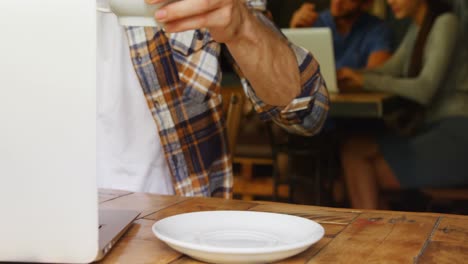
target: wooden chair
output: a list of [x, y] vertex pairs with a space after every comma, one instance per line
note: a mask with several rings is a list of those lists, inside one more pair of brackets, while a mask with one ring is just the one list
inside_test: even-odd
[[222, 89], [223, 105], [223, 110], [225, 114], [227, 133], [228, 141], [228, 145], [231, 153], [234, 153], [238, 135], [239, 133], [239, 129], [242, 117], [242, 112], [245, 98], [242, 91], [237, 91], [225, 89]]
[[[225, 115], [227, 131], [228, 143], [233, 159], [233, 163], [240, 165], [240, 174], [234, 175], [234, 194], [240, 196], [244, 200], [252, 200], [254, 196], [272, 196], [274, 193], [274, 186], [273, 177], [255, 178], [252, 174], [254, 165], [264, 165], [273, 166], [272, 153], [270, 144], [268, 140], [266, 146], [260, 146], [261, 150], [260, 155], [236, 155], [236, 148], [238, 145], [238, 137], [240, 129], [240, 125], [243, 119], [244, 105], [246, 99], [241, 87], [222, 87], [221, 92], [223, 99], [223, 111]], [[241, 146], [243, 154], [246, 148], [255, 152], [260, 147], [249, 143], [247, 146]], [[280, 196], [287, 196], [288, 191], [284, 187], [279, 187], [279, 192]], [[266, 155], [264, 149], [266, 147]], [[261, 135], [264, 137], [267, 135]]]
[[[254, 134], [250, 133], [243, 134], [245, 138], [238, 144], [234, 159], [234, 163], [240, 165], [240, 177], [236, 177], [234, 182], [235, 186], [235, 193], [237, 188], [237, 194], [242, 194], [242, 200], [253, 200], [255, 196], [264, 198], [269, 196], [273, 200], [280, 198], [285, 199], [289, 198], [289, 193], [288, 186], [279, 182], [278, 164], [275, 153], [276, 148], [273, 141], [272, 123], [266, 123], [256, 119], [253, 120], [260, 122], [254, 125], [257, 129]], [[272, 175], [253, 175], [254, 169], [260, 166], [270, 167], [272, 171]]]

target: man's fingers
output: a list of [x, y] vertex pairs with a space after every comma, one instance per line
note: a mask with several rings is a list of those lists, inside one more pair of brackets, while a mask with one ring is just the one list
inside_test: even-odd
[[301, 8], [307, 10], [314, 11], [315, 9], [315, 4], [309, 3], [304, 3]]
[[197, 15], [192, 17], [183, 19], [177, 20], [172, 21], [165, 24], [165, 30], [168, 32], [180, 32], [193, 29], [196, 28], [200, 28], [199, 24], [200, 25], [202, 25], [206, 24], [206, 15]]
[[315, 21], [314, 16], [301, 16], [296, 19], [297, 23], [295, 24], [299, 24], [302, 27], [311, 27], [314, 22]]
[[306, 25], [306, 23], [304, 19], [302, 18], [296, 18], [292, 24], [291, 23], [291, 27], [295, 28], [298, 27], [305, 27]]
[[221, 7], [223, 0], [185, 0], [181, 1], [178, 1], [168, 5], [155, 12], [155, 17], [157, 21], [162, 22], [166, 22], [175, 21], [204, 14], [212, 11], [220, 7]]
[[306, 18], [303, 18], [299, 20], [299, 24], [303, 27], [305, 27], [310, 26], [311, 22], [310, 24], [310, 19]]
[[226, 8], [223, 8], [207, 13], [196, 15], [190, 17], [186, 17], [176, 20], [172, 20], [166, 23], [165, 22], [165, 27], [166, 31], [171, 32], [179, 32], [193, 29], [197, 28], [216, 27], [227, 27], [227, 22], [230, 20], [228, 12], [231, 12]]
[[166, 1], [168, 0], [146, 0], [144, 1], [148, 4], [156, 4], [161, 3]]
[[300, 10], [296, 13], [296, 17], [297, 16], [301, 18], [308, 18], [316, 16], [318, 14], [315, 11], [311, 10]]

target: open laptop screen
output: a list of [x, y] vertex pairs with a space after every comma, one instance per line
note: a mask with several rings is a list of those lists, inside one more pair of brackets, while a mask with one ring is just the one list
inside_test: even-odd
[[0, 26], [2, 30], [0, 45], [0, 187], [0, 209], [2, 214], [0, 228], [0, 260], [9, 261], [86, 262], [94, 258], [98, 247], [97, 200], [95, 174], [95, 6], [95, 1], [73, 0], [23, 0], [19, 1], [0, 1]]
[[327, 28], [302, 28], [298, 29], [282, 29], [283, 34], [293, 43], [304, 48], [312, 53], [319, 63], [322, 75], [324, 78], [329, 92], [339, 92], [337, 85], [335, 61], [333, 43], [331, 30]]

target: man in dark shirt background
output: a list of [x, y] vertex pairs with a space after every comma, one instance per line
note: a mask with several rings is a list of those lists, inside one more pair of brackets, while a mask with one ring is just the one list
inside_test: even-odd
[[319, 13], [315, 9], [315, 5], [311, 3], [305, 3], [294, 13], [290, 22], [290, 27], [294, 28], [303, 27], [328, 27], [332, 30], [333, 36], [336, 68], [348, 67], [357, 69], [366, 68], [372, 68], [381, 65], [391, 56], [392, 46], [392, 36], [390, 28], [380, 19], [367, 13], [368, 10], [373, 1], [371, 0], [330, 0], [330, 9]]

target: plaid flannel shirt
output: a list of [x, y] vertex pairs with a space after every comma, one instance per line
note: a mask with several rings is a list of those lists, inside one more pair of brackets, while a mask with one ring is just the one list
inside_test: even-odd
[[[176, 194], [186, 196], [219, 196], [227, 198], [231, 197], [233, 183], [231, 157], [227, 145], [225, 126], [222, 111], [222, 101], [220, 93], [221, 72], [218, 57], [220, 53], [220, 45], [213, 40], [206, 29], [195, 30], [172, 34], [168, 37], [160, 28], [144, 27], [127, 27], [126, 31], [133, 65], [145, 95], [148, 106], [156, 123], [167, 163], [171, 172]], [[245, 92], [252, 102], [263, 120], [273, 120], [288, 131], [305, 135], [312, 135], [319, 131], [326, 117], [328, 106], [328, 95], [316, 61], [311, 54], [303, 49], [290, 44], [296, 56], [301, 76], [302, 91], [298, 97], [285, 107], [267, 105], [257, 96], [247, 80], [242, 79]], [[247, 0], [246, 4], [260, 20], [280, 34], [276, 28], [260, 11], [265, 9], [265, 0]]]

